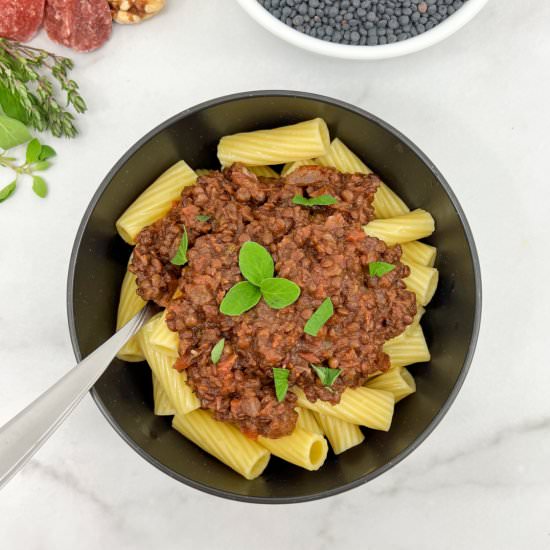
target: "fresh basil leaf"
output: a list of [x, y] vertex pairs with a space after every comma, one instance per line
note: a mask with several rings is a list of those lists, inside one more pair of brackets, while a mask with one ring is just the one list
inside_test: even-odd
[[0, 86], [0, 105], [3, 111], [7, 116], [18, 120], [25, 124], [29, 123], [29, 118], [27, 113], [22, 105], [18, 96], [5, 87]]
[[311, 366], [316, 373], [321, 382], [325, 386], [332, 386], [334, 382], [342, 372], [341, 369], [335, 369], [327, 367], [323, 367], [311, 364]]
[[188, 237], [186, 228], [184, 227], [183, 234], [177, 251], [175, 255], [171, 260], [171, 263], [174, 265], [182, 266], [186, 264], [188, 260], [187, 258], [188, 242]]
[[15, 180], [0, 190], [0, 203], [8, 199], [14, 192], [17, 184]]
[[300, 195], [295, 195], [292, 200], [292, 203], [298, 205], [311, 207], [312, 206], [325, 206], [332, 205], [338, 203], [338, 199], [329, 194], [326, 194], [315, 197], [307, 198]]
[[42, 147], [38, 139], [34, 138], [28, 143], [26, 151], [26, 162], [29, 164], [37, 162], [39, 159]]
[[33, 176], [33, 183], [32, 188], [36, 195], [37, 195], [41, 198], [45, 198], [48, 193], [48, 188], [46, 183], [44, 179], [39, 176]]
[[38, 160], [43, 161], [47, 160], [57, 155], [56, 151], [51, 147], [47, 145], [43, 145]]
[[385, 262], [380, 262], [376, 261], [378, 262], [373, 262], [369, 263], [369, 272], [370, 276], [380, 277], [394, 270], [396, 266]]
[[319, 331], [330, 318], [334, 314], [334, 310], [332, 302], [330, 298], [326, 298], [311, 316], [306, 323], [304, 327], [304, 332], [309, 335], [316, 337]]
[[262, 281], [260, 287], [261, 292], [264, 299], [269, 306], [274, 309], [281, 309], [290, 305], [296, 301], [300, 295], [301, 291], [299, 286], [295, 283], [287, 279], [281, 278], [267, 278]]
[[21, 122], [15, 119], [4, 116], [0, 116], [0, 148], [7, 150], [32, 140], [32, 136], [26, 126]]
[[247, 281], [242, 281], [233, 286], [225, 295], [220, 305], [220, 312], [226, 315], [233, 316], [238, 316], [252, 308], [258, 303], [261, 297], [260, 289]]
[[48, 169], [51, 165], [51, 163], [47, 161], [39, 161], [32, 165], [32, 170], [35, 171], [43, 171]]
[[285, 399], [288, 389], [288, 380], [290, 371], [287, 369], [274, 367], [272, 369], [276, 396], [278, 401], [281, 402]]
[[243, 244], [240, 250], [239, 257], [239, 265], [242, 275], [251, 283], [257, 286], [261, 284], [264, 279], [273, 277], [274, 273], [274, 263], [272, 258], [268, 251], [262, 246], [257, 243], [252, 241], [248, 241]]
[[208, 215], [197, 215], [196, 218], [197, 221], [202, 222], [207, 222], [210, 218], [210, 216]]
[[218, 363], [222, 355], [225, 343], [225, 338], [221, 338], [216, 344], [213, 348], [211, 352], [211, 359], [214, 364]]

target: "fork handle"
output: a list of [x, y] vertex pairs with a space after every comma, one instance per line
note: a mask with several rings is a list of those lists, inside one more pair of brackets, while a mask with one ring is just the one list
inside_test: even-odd
[[103, 344], [72, 369], [22, 411], [0, 428], [0, 489], [23, 467], [75, 408], [107, 368], [120, 349], [152, 315], [152, 310], [150, 306], [143, 309], [124, 326]]

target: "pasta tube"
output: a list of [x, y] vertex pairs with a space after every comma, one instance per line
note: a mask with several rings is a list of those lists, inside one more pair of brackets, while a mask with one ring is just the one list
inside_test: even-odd
[[410, 275], [403, 279], [408, 289], [416, 294], [418, 303], [424, 306], [430, 302], [434, 295], [438, 285], [439, 273], [437, 269], [410, 262], [403, 261], [410, 269]]
[[311, 403], [300, 388], [293, 388], [298, 397], [298, 405], [321, 414], [334, 416], [352, 424], [360, 425], [379, 430], [388, 431], [390, 427], [394, 408], [394, 399], [390, 393], [363, 387], [346, 389], [341, 397], [340, 403], [336, 405], [320, 400]]
[[[341, 172], [348, 173], [358, 173], [369, 174], [373, 171], [337, 137], [332, 142], [328, 153], [324, 156], [316, 159], [319, 165], [334, 167]], [[391, 190], [385, 183], [381, 183], [374, 197], [373, 205], [376, 218], [384, 219], [402, 215], [408, 213], [409, 209], [396, 193]]]
[[320, 427], [315, 417], [313, 412], [308, 409], [305, 409], [301, 407], [297, 407], [296, 411], [298, 414], [298, 420], [296, 426], [301, 429], [307, 431], [318, 434], [323, 435], [323, 431]]
[[154, 374], [152, 374], [153, 395], [154, 401], [154, 414], [158, 416], [170, 416], [175, 415], [175, 409], [169, 399], [161, 384], [158, 381]]
[[215, 420], [209, 412], [199, 409], [185, 415], [176, 415], [171, 426], [202, 449], [222, 462], [250, 481], [260, 476], [269, 462], [270, 454], [264, 447], [247, 437], [231, 424]]
[[195, 174], [199, 177], [207, 174], [213, 171], [214, 170], [210, 169], [200, 168], [202, 169], [197, 169], [195, 170]]
[[325, 433], [330, 443], [332, 449], [335, 454], [340, 454], [364, 441], [364, 436], [360, 429], [357, 425], [351, 424], [333, 416], [319, 414], [315, 412], [315, 417]]
[[279, 174], [273, 169], [269, 166], [251, 166], [247, 168], [257, 176], [269, 178], [279, 178]]
[[[118, 331], [144, 307], [146, 303], [137, 293], [136, 277], [131, 272], [127, 271], [124, 277], [121, 287], [117, 316], [116, 330]], [[145, 359], [139, 343], [137, 335], [134, 335], [121, 349], [116, 356], [120, 359], [129, 362], [137, 362], [144, 361]]]
[[405, 366], [420, 362], [426, 362], [430, 360], [431, 356], [420, 323], [410, 330], [407, 336], [398, 340], [397, 342], [389, 341], [384, 344], [383, 351], [389, 355], [391, 366], [396, 367]]
[[429, 236], [435, 231], [435, 225], [432, 215], [420, 208], [403, 215], [386, 219], [376, 219], [368, 223], [364, 228], [367, 235], [378, 238], [389, 245], [393, 245], [412, 241]]
[[374, 389], [383, 390], [392, 393], [396, 403], [402, 399], [410, 395], [416, 391], [416, 386], [414, 378], [406, 368], [402, 367], [395, 367], [397, 368], [392, 368], [385, 373], [372, 379], [367, 382], [367, 387]]
[[281, 172], [281, 176], [287, 176], [298, 168], [302, 166], [308, 166], [317, 165], [316, 161], [312, 159], [307, 159], [309, 160], [304, 160], [296, 161], [285, 164]]
[[411, 262], [425, 266], [432, 267], [434, 266], [436, 257], [437, 250], [435, 247], [419, 241], [412, 241], [410, 242], [401, 244], [402, 254], [402, 260], [407, 263]]
[[179, 338], [177, 333], [170, 330], [166, 323], [167, 310], [165, 308], [158, 322], [156, 322], [150, 336], [150, 345], [155, 351], [177, 359], [178, 355]]
[[225, 136], [220, 141], [218, 147], [218, 157], [222, 166], [229, 166], [235, 162], [241, 162], [246, 165], [251, 166], [273, 165], [312, 158], [325, 154], [330, 144], [328, 127], [321, 118], [311, 120], [292, 125], [266, 130], [262, 130]]
[[258, 442], [267, 449], [274, 455], [288, 462], [311, 471], [317, 470], [324, 464], [328, 451], [328, 445], [326, 439], [321, 435], [296, 428], [292, 434], [276, 439], [267, 438], [262, 436], [258, 437]]
[[172, 203], [180, 198], [181, 193], [184, 188], [195, 183], [198, 175], [183, 161], [179, 161], [165, 172], [140, 195], [128, 208], [116, 222], [116, 227], [119, 234], [127, 243], [134, 244], [137, 236], [142, 229], [160, 219], [170, 210]]
[[183, 372], [179, 372], [173, 368], [174, 358], [158, 352], [151, 346], [150, 341], [151, 334], [161, 317], [156, 316], [145, 325], [139, 333], [139, 339], [141, 347], [154, 375], [155, 375], [174, 407], [178, 415], [182, 415], [199, 408], [200, 403], [197, 397], [187, 384], [187, 375]]

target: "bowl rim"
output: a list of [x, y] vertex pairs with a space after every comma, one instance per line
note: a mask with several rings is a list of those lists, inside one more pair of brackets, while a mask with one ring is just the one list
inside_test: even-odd
[[261, 26], [279, 38], [300, 48], [319, 54], [327, 56], [353, 60], [370, 60], [387, 59], [407, 55], [429, 47], [444, 40], [456, 32], [474, 18], [488, 2], [488, 0], [469, 0], [455, 12], [433, 28], [423, 33], [405, 40], [391, 44], [371, 46], [363, 45], [350, 45], [328, 42], [316, 37], [309, 36], [285, 24], [273, 15], [256, 0], [237, 0], [242, 9]]
[[296, 98], [318, 101], [339, 107], [368, 119], [388, 131], [410, 148], [435, 176], [447, 194], [460, 219], [471, 253], [474, 272], [475, 292], [474, 322], [469, 347], [461, 371], [446, 401], [431, 421], [409, 446], [402, 451], [392, 460], [373, 471], [357, 479], [334, 488], [302, 496], [286, 497], [261, 497], [239, 494], [209, 486], [180, 474], [172, 470], [157, 460], [131, 438], [116, 421], [102, 400], [94, 386], [90, 391], [93, 399], [101, 412], [117, 433], [143, 458], [169, 476], [187, 485], [206, 493], [236, 501], [263, 504], [286, 504], [307, 502], [336, 495], [365, 484], [392, 468], [413, 452], [434, 430], [446, 414], [461, 389], [470, 367], [475, 352], [480, 328], [482, 300], [481, 268], [473, 236], [469, 224], [456, 196], [443, 176], [428, 157], [409, 139], [389, 124], [369, 112], [341, 100], [307, 92], [280, 90], [259, 90], [230, 94], [206, 101], [184, 110], [166, 120], [151, 130], [124, 153], [103, 179], [86, 209], [76, 235], [70, 257], [67, 281], [67, 310], [69, 331], [73, 351], [78, 362], [82, 359], [76, 334], [74, 303], [74, 280], [78, 255], [82, 242], [83, 236], [96, 205], [116, 174], [141, 147], [176, 122], [204, 109], [248, 98], [273, 97]]

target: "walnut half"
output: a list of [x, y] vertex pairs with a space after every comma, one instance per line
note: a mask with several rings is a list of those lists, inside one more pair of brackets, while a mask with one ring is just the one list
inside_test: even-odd
[[122, 24], [133, 24], [138, 23], [155, 15], [163, 9], [165, 5], [165, 0], [109, 0], [113, 20]]

